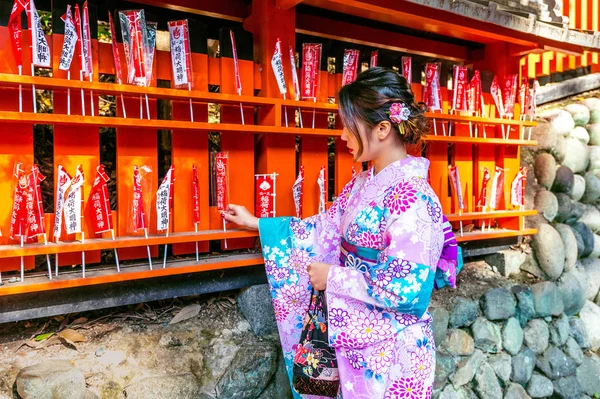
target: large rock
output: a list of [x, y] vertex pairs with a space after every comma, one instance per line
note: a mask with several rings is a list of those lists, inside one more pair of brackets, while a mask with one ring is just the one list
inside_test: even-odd
[[504, 398], [507, 399], [530, 399], [530, 397], [522, 386], [518, 384], [514, 383], [510, 383], [507, 387], [505, 391], [505, 395]]
[[557, 316], [564, 312], [564, 305], [562, 300], [562, 296], [556, 284], [547, 281], [534, 284], [532, 288], [534, 296], [534, 303], [537, 317]]
[[574, 176], [574, 182], [573, 187], [571, 191], [570, 197], [575, 201], [580, 201], [583, 196], [585, 192], [586, 182], [584, 177], [578, 174]]
[[590, 154], [587, 146], [577, 139], [568, 136], [565, 140], [559, 140], [556, 152], [564, 154], [564, 158], [562, 160], [561, 165], [569, 168], [575, 173], [580, 173], [585, 172], [588, 166]]
[[430, 313], [432, 317], [432, 325], [434, 336], [434, 340], [437, 347], [441, 346], [444, 339], [445, 339], [448, 327], [449, 315], [446, 309], [442, 307], [436, 307], [430, 309]]
[[547, 153], [542, 153], [536, 158], [534, 168], [534, 173], [538, 184], [544, 187], [549, 190], [551, 189], [556, 175], [556, 171], [557, 165], [555, 159], [551, 154]]
[[510, 250], [503, 250], [490, 255], [486, 256], [485, 261], [490, 265], [496, 267], [503, 276], [508, 277], [512, 274], [516, 274], [520, 272], [520, 268], [526, 259], [526, 254], [521, 251], [508, 249]]
[[585, 302], [584, 290], [578, 277], [571, 271], [563, 274], [557, 283], [557, 285], [562, 297], [564, 308], [564, 313], [569, 316], [578, 314]]
[[505, 353], [501, 353], [494, 355], [490, 355], [488, 358], [488, 363], [492, 368], [499, 379], [505, 384], [509, 382], [512, 370], [512, 360], [511, 356]]
[[569, 320], [571, 328], [570, 334], [578, 344], [581, 349], [590, 349], [591, 345], [590, 341], [586, 327], [580, 317], [572, 316]]
[[574, 361], [561, 350], [554, 346], [550, 346], [537, 360], [537, 366], [549, 379], [555, 380], [575, 374], [577, 366]]
[[242, 346], [236, 354], [230, 366], [220, 378], [217, 384], [217, 392], [221, 393], [218, 398], [237, 399], [255, 398], [263, 391], [270, 379], [275, 373], [277, 366], [277, 358], [278, 350], [274, 345], [263, 343]]
[[568, 216], [565, 221], [565, 223], [570, 225], [577, 222], [581, 216], [582, 216], [585, 211], [585, 205], [579, 202], [572, 202], [570, 212]]
[[569, 133], [569, 137], [574, 138], [580, 141], [583, 145], [588, 145], [590, 138], [588, 131], [583, 127], [581, 126], [577, 126]]
[[574, 184], [574, 174], [572, 170], [568, 166], [562, 165], [557, 168], [554, 182], [552, 187], [552, 191], [557, 193], [560, 192], [568, 194], [572, 192]]
[[551, 396], [554, 390], [554, 388], [551, 380], [540, 374], [534, 373], [531, 378], [527, 385], [527, 393], [533, 398], [542, 398]]
[[542, 270], [547, 274], [550, 279], [555, 280], [560, 277], [563, 271], [565, 260], [565, 255], [564, 246], [562, 242], [560, 234], [550, 225], [540, 225], [539, 228], [538, 234], [534, 236], [531, 244], [535, 252], [536, 257]]
[[436, 367], [435, 374], [434, 389], [439, 389], [443, 388], [448, 381], [448, 377], [455, 372], [456, 368], [456, 363], [454, 357], [450, 355], [445, 354], [442, 352], [437, 352], [436, 355]]
[[571, 213], [572, 203], [570, 196], [564, 193], [556, 193], [557, 207], [557, 212], [554, 219], [554, 222], [561, 223], [565, 222]]
[[600, 198], [600, 181], [593, 172], [588, 172], [584, 174], [585, 184], [585, 191], [581, 201], [585, 203], [593, 203]]
[[466, 332], [462, 330], [458, 329], [450, 329], [445, 340], [442, 345], [442, 349], [448, 353], [452, 355], [459, 356], [468, 356], [474, 353], [474, 342], [472, 337]]
[[554, 388], [554, 393], [553, 398], [566, 399], [581, 399], [581, 387], [578, 381], [575, 376], [568, 376], [570, 377], [565, 377], [553, 382]]
[[469, 394], [467, 390], [463, 387], [456, 388], [449, 383], [440, 394], [439, 399], [471, 399]]
[[86, 388], [85, 379], [83, 373], [72, 365], [70, 361], [64, 360], [48, 360], [41, 363], [21, 369], [16, 378], [16, 383], [17, 391], [22, 399], [80, 399], [85, 396]]
[[476, 373], [475, 378], [476, 383], [474, 388], [481, 398], [498, 399], [502, 399], [503, 395], [502, 390], [499, 384], [495, 373], [491, 366], [485, 361], [480, 367], [478, 372]]
[[249, 287], [241, 292], [238, 296], [237, 302], [242, 313], [249, 323], [255, 335], [260, 336], [277, 333], [277, 326], [275, 316], [268, 284], [262, 284]]
[[558, 212], [558, 207], [559, 205], [556, 196], [552, 192], [545, 190], [541, 190], [535, 195], [534, 205], [537, 210], [547, 221], [552, 222], [556, 216]]
[[594, 234], [594, 244], [592, 252], [589, 256], [589, 258], [599, 258], [600, 256], [600, 235], [596, 234]]
[[565, 110], [569, 112], [574, 120], [575, 126], [584, 126], [589, 123], [590, 117], [590, 111], [586, 106], [582, 104], [573, 103], [566, 105]]
[[557, 145], [559, 135], [557, 131], [552, 124], [548, 123], [540, 123], [536, 126], [532, 128], [532, 140], [536, 140], [538, 143], [537, 150], [553, 151]]
[[575, 127], [575, 123], [571, 115], [568, 111], [562, 110], [557, 111], [551, 114], [549, 119], [551, 125], [556, 129], [557, 133], [564, 136], [568, 135], [571, 130]]
[[596, 359], [588, 357], [584, 357], [582, 364], [577, 368], [576, 377], [581, 387], [583, 392], [590, 396], [595, 397], [600, 394], [600, 362]]
[[516, 355], [520, 350], [522, 346], [524, 338], [524, 334], [519, 322], [516, 318], [512, 317], [507, 320], [504, 324], [502, 332], [502, 337], [503, 347], [505, 351], [512, 355]]
[[533, 371], [536, 364], [536, 355], [529, 348], [525, 347], [518, 354], [512, 358], [512, 368], [511, 381], [524, 385], [530, 380]]
[[474, 339], [474, 343], [475, 347], [489, 353], [499, 353], [502, 349], [502, 341], [500, 329], [497, 325], [483, 317], [480, 317], [473, 323], [472, 328]]
[[582, 285], [584, 289], [586, 299], [593, 301], [597, 295], [600, 289], [600, 260], [598, 259], [587, 258], [582, 260], [581, 263], [582, 266], [585, 271], [585, 278], [587, 282], [587, 285]]
[[586, 128], [590, 136], [590, 141], [589, 145], [596, 146], [600, 145], [600, 123], [596, 123], [592, 124], [587, 124]]
[[485, 356], [482, 351], [476, 349], [473, 355], [458, 364], [456, 372], [450, 376], [450, 380], [454, 386], [457, 388], [464, 385], [469, 383], [473, 378], [479, 369], [481, 363], [485, 360]]
[[565, 260], [564, 265], [563, 272], [567, 272], [571, 271], [575, 267], [578, 257], [578, 251], [577, 240], [573, 231], [571, 227], [567, 225], [563, 224], [556, 224], [555, 228], [559, 234], [563, 243], [565, 254]]
[[463, 297], [456, 297], [453, 301], [453, 308], [450, 314], [449, 323], [450, 328], [455, 328], [466, 327], [471, 326], [477, 317], [479, 310], [479, 306], [477, 302]]
[[200, 386], [195, 376], [191, 373], [176, 375], [165, 375], [145, 378], [135, 381], [123, 389], [127, 399], [145, 399], [150, 398], [173, 399], [195, 399], [203, 396]]
[[516, 306], [516, 302], [514, 297], [511, 292], [503, 288], [496, 288], [488, 291], [481, 297], [481, 308], [482, 306], [484, 316], [489, 320], [504, 320], [510, 318], [515, 314]]
[[591, 124], [600, 122], [600, 99], [596, 98], [587, 98], [583, 100], [582, 99], [581, 104], [585, 105], [590, 111], [590, 118], [589, 123], [592, 123]]
[[517, 308], [515, 316], [519, 322], [522, 327], [526, 325], [529, 320], [535, 317], [535, 305], [533, 291], [531, 287], [526, 285], [514, 285], [511, 290], [517, 299]]
[[579, 234], [582, 240], [583, 246], [583, 251], [577, 255], [581, 257], [586, 257], [590, 255], [593, 251], [594, 247], [594, 235], [592, 231], [586, 225], [581, 222], [576, 222], [571, 225], [574, 230]]
[[600, 170], [600, 146], [591, 146], [589, 147], [590, 157], [590, 162], [588, 166], [588, 171], [590, 171], [595, 174], [597, 174]]
[[564, 345], [570, 336], [570, 328], [569, 319], [567, 315], [564, 314], [559, 317], [555, 319], [550, 323], [549, 328], [550, 332], [550, 336], [552, 344], [556, 346], [560, 346]]
[[[533, 251], [528, 254], [527, 255], [525, 263], [521, 266], [521, 270], [525, 272], [529, 273], [538, 278], [542, 280], [551, 280], [542, 269], [539, 264], [538, 260], [537, 260], [534, 252]], [[539, 214], [534, 217], [543, 219]], [[540, 223], [535, 228], [539, 229]], [[546, 222], [541, 224], [547, 224]]]
[[584, 327], [588, 334], [588, 335], [591, 350], [596, 350], [600, 349], [600, 307], [592, 302], [587, 300], [580, 312], [580, 317]]
[[549, 330], [547, 325], [545, 321], [541, 319], [534, 319], [529, 321], [523, 330], [524, 336], [524, 344], [528, 347], [536, 354], [542, 353], [547, 349], [549, 341]]
[[293, 396], [290, 385], [284, 358], [282, 352], [278, 356], [278, 362], [277, 371], [266, 388], [256, 399], [293, 399]]
[[563, 349], [566, 355], [570, 357], [574, 360], [575, 364], [579, 366], [583, 363], [585, 357], [583, 352], [581, 348], [577, 342], [573, 337], [569, 337]]
[[600, 231], [600, 210], [594, 206], [590, 205], [585, 206], [585, 210], [584, 214], [580, 217], [579, 221], [583, 223], [590, 228], [591, 232], [596, 232]]

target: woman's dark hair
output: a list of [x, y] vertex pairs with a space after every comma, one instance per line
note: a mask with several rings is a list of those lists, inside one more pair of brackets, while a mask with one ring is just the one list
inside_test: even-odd
[[[429, 121], [424, 115], [424, 107], [416, 102], [410, 85], [404, 77], [395, 71], [387, 68], [375, 67], [362, 72], [355, 81], [342, 87], [339, 93], [339, 112], [343, 125], [357, 138], [359, 145], [358, 156], [363, 153], [363, 144], [359, 134], [359, 123], [364, 124], [370, 131], [382, 121], [389, 121], [401, 141], [406, 144], [416, 144], [429, 130]], [[394, 103], [400, 103], [409, 109], [410, 115], [407, 120], [403, 121], [399, 124], [393, 122], [389, 117], [390, 106]]]

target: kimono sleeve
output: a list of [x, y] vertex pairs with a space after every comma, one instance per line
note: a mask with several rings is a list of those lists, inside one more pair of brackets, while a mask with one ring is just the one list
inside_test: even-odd
[[341, 238], [341, 219], [346, 207], [356, 179], [352, 179], [345, 187], [340, 195], [327, 211], [305, 219], [293, 218], [285, 218], [263, 219], [259, 220], [259, 231], [262, 245], [269, 247], [276, 245], [284, 240], [288, 241], [288, 245], [292, 252], [292, 258], [299, 256], [305, 258], [310, 258], [310, 262], [321, 262], [335, 264], [339, 263], [339, 250]]
[[327, 288], [328, 305], [330, 309], [335, 308], [338, 304], [352, 301], [421, 318], [427, 309], [433, 289], [436, 269], [443, 243], [442, 223], [436, 214], [432, 215], [428, 208], [437, 204], [436, 198], [418, 198], [408, 209], [403, 208], [402, 212], [389, 215], [387, 228], [384, 234], [385, 248], [380, 252], [378, 262], [367, 270], [364, 274], [360, 271], [349, 267], [332, 266], [329, 273]]

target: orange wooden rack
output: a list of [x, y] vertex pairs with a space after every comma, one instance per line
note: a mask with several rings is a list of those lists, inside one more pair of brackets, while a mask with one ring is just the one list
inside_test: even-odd
[[[335, 139], [334, 195], [338, 195], [351, 177], [353, 167], [360, 171], [340, 138], [341, 124], [338, 116], [333, 130], [328, 127], [328, 115], [337, 113], [337, 105], [328, 102], [341, 88], [341, 72], [320, 71], [320, 84], [317, 102], [282, 100], [269, 65], [275, 38], [281, 38], [284, 48], [296, 44], [296, 19], [293, 7], [282, 11], [266, 0], [252, 0], [253, 19], [246, 26], [254, 28], [255, 47], [261, 49], [255, 62], [240, 58], [240, 71], [243, 89], [242, 96], [236, 95], [232, 59], [227, 57], [214, 58], [202, 53], [192, 53], [194, 87], [192, 91], [157, 87], [157, 80], [171, 80], [170, 53], [157, 50], [152, 85], [144, 87], [98, 82], [100, 74], [115, 74], [110, 44], [93, 41], [94, 82], [67, 79], [66, 72], [57, 68], [64, 36], [54, 33], [49, 39], [53, 57], [52, 77], [19, 75], [10, 50], [8, 28], [0, 27], [3, 60], [0, 64], [0, 119], [3, 129], [0, 139], [0, 192], [4, 197], [0, 204], [0, 221], [7, 220], [11, 210], [12, 171], [15, 161], [33, 165], [34, 125], [53, 125], [54, 169], [61, 165], [71, 172], [81, 163], [87, 178], [83, 192], [87, 199], [95, 168], [100, 162], [99, 127], [116, 128], [116, 181], [117, 209], [114, 213], [117, 239], [94, 237], [87, 230], [85, 243], [78, 242], [75, 236], [66, 236], [62, 242], [27, 244], [23, 249], [4, 235], [0, 240], [0, 272], [13, 271], [19, 268], [19, 257], [25, 256], [27, 270], [34, 269], [34, 255], [60, 254], [60, 267], [69, 267], [80, 262], [80, 252], [85, 251], [89, 265], [100, 262], [100, 251], [118, 248], [121, 261], [146, 259], [146, 245], [157, 256], [157, 246], [168, 244], [176, 255], [189, 257], [183, 262], [170, 261], [165, 269], [159, 267], [152, 271], [143, 266], [126, 267], [121, 274], [109, 267], [89, 268], [85, 279], [74, 273], [64, 273], [50, 282], [41, 277], [32, 277], [24, 282], [0, 287], [0, 296], [92, 285], [259, 264], [263, 261], [259, 254], [228, 253], [222, 246], [221, 257], [190, 261], [197, 241], [202, 254], [210, 253], [209, 241], [228, 241], [228, 251], [255, 247], [256, 233], [233, 227], [223, 232], [221, 217], [209, 201], [209, 132], [219, 132], [221, 150], [230, 152], [230, 200], [254, 210], [254, 174], [277, 172], [277, 215], [295, 214], [291, 190], [296, 174], [296, 163], [305, 166], [303, 209], [306, 217], [318, 211], [317, 177], [322, 165], [329, 165], [328, 139]], [[442, 88], [443, 113], [427, 114], [436, 125], [437, 135], [432, 132], [424, 139], [424, 148], [412, 149], [421, 156], [423, 150], [431, 163], [430, 181], [441, 202], [443, 211], [452, 223], [469, 222], [479, 227], [483, 221], [494, 220], [497, 225], [490, 231], [476, 231], [457, 236], [459, 243], [536, 234], [535, 229], [525, 229], [523, 218], [536, 212], [511, 209], [507, 196], [520, 164], [520, 146], [537, 146], [537, 141], [525, 139], [525, 131], [535, 126], [535, 122], [499, 118], [489, 94], [485, 94], [486, 118], [448, 114], [452, 91]], [[168, 237], [156, 234], [154, 219], [154, 201], [151, 206], [149, 239], [128, 234], [128, 198], [131, 192], [131, 173], [134, 165], [147, 165], [157, 172], [158, 164], [157, 130], [171, 130], [172, 160], [176, 175], [172, 229]], [[477, 212], [476, 202], [483, 168], [493, 171], [495, 165], [505, 169], [504, 189], [496, 212]], [[459, 166], [461, 181], [465, 183], [465, 209], [459, 213], [448, 186], [448, 164]], [[192, 220], [191, 165], [197, 164], [201, 187], [199, 232], [195, 234]], [[53, 113], [32, 113], [32, 85], [37, 89], [52, 90], [54, 99]], [[117, 117], [90, 116], [89, 105], [91, 91], [98, 116], [98, 94], [115, 96]], [[171, 119], [157, 119], [157, 100], [170, 100], [172, 108]], [[148, 95], [151, 106], [151, 119], [138, 117], [139, 97]], [[208, 107], [210, 103], [220, 104], [221, 123], [208, 123]], [[284, 114], [292, 122], [298, 108], [305, 122], [305, 127], [284, 127]], [[30, 65], [29, 32], [23, 30], [23, 64]], [[476, 61], [474, 66], [492, 70], [499, 65], [508, 70], [507, 64], [496, 58], [488, 63]], [[274, 14], [280, 22], [274, 29], [262, 29]], [[422, 84], [411, 83], [416, 99], [422, 98]], [[87, 114], [82, 116], [79, 91], [84, 91]], [[23, 88], [23, 113], [18, 110], [18, 86]], [[190, 121], [188, 99], [193, 101], [194, 122]], [[71, 92], [71, 114], [67, 116], [67, 92]], [[314, 111], [316, 116], [314, 129], [306, 127]], [[158, 178], [155, 172], [150, 183], [154, 191], [158, 186]], [[239, 110], [240, 102], [243, 106], [246, 124], [242, 125]], [[443, 136], [443, 124], [452, 129], [452, 136]], [[71, 76], [79, 76], [76, 60], [72, 65]], [[469, 125], [478, 128], [478, 137], [471, 137]], [[55, 215], [46, 214], [47, 232]], [[502, 129], [510, 129], [510, 139], [502, 139]], [[127, 109], [127, 119], [121, 113], [121, 97]], [[209, 92], [209, 85], [219, 86], [219, 93]], [[123, 48], [119, 43], [121, 62], [125, 66]], [[284, 58], [284, 68], [289, 71], [289, 59]], [[297, 154], [296, 137], [301, 143]]]

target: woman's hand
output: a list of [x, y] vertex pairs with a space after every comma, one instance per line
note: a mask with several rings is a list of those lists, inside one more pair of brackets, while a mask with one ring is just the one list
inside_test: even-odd
[[314, 289], [318, 291], [322, 291], [326, 289], [327, 285], [327, 280], [329, 271], [332, 265], [318, 262], [314, 262], [309, 265], [307, 269], [311, 283]]
[[256, 230], [258, 229], [258, 219], [253, 215], [243, 206], [233, 204], [229, 204], [226, 209], [222, 216], [227, 222], [231, 222], [241, 226]]

